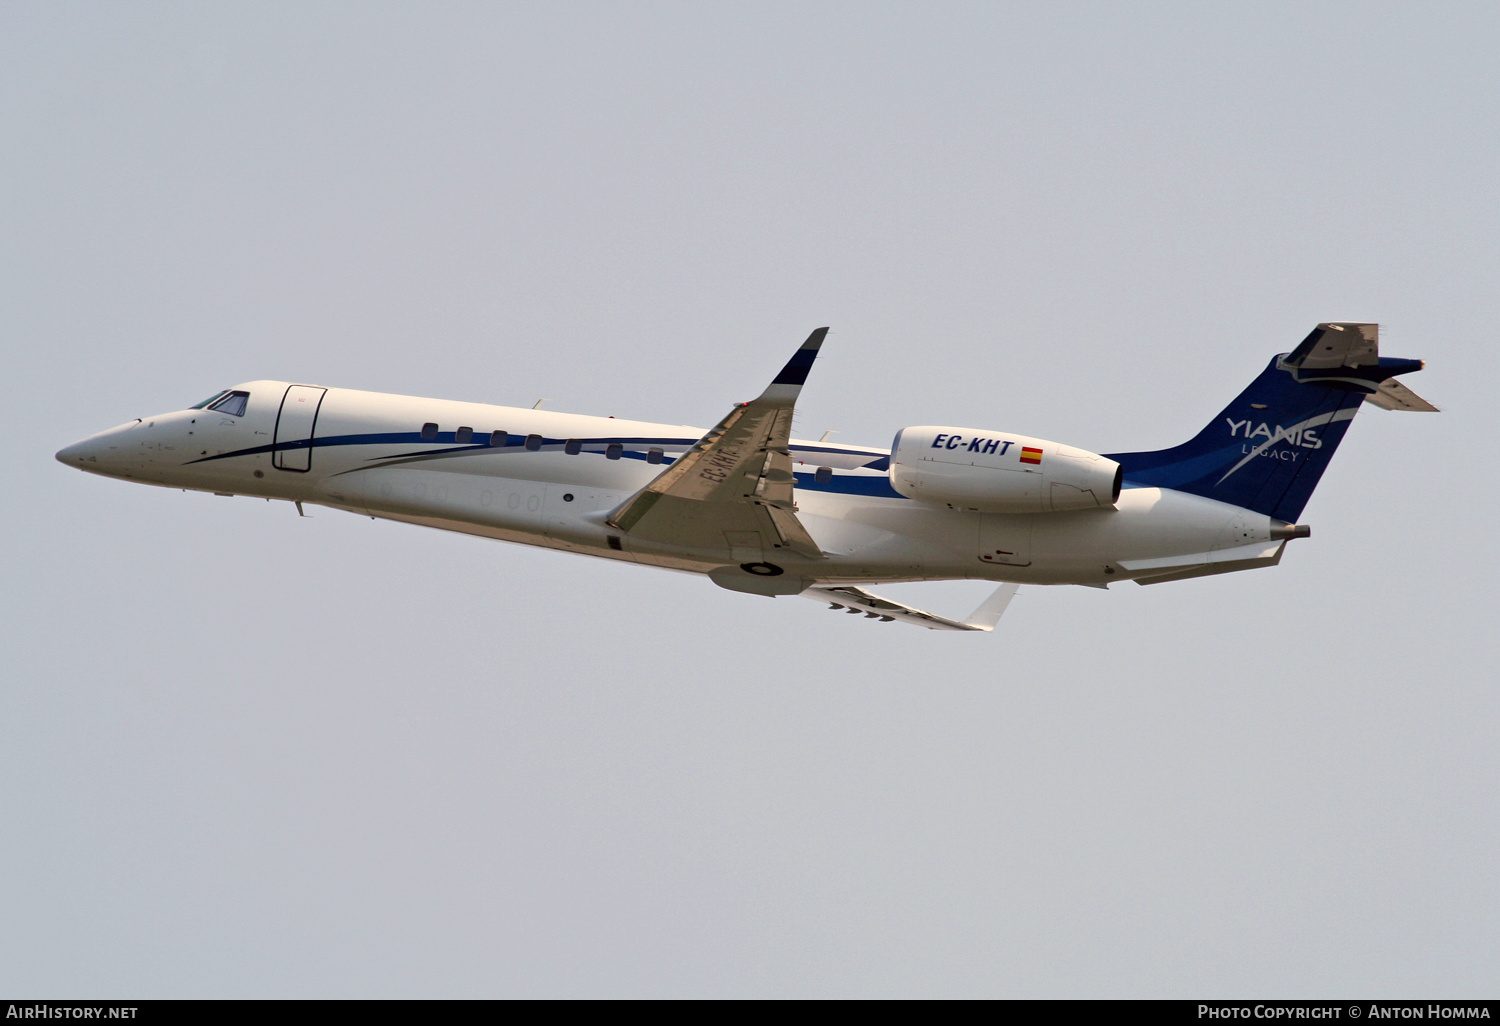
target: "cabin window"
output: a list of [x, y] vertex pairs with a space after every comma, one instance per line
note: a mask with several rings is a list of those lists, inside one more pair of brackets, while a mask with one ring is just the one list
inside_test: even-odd
[[243, 416], [246, 411], [249, 393], [242, 391], [230, 391], [211, 403], [207, 409], [237, 417]]
[[493, 447], [502, 447], [506, 445], [508, 440], [508, 432], [503, 430], [496, 430], [491, 433], [489, 441], [489, 445]]
[[422, 426], [420, 434], [421, 439], [428, 441], [432, 441], [436, 439], [438, 434], [438, 424], [429, 421]]
[[565, 444], [564, 451], [569, 455], [577, 455], [581, 452], [582, 441], [578, 439], [569, 439]]
[[815, 481], [820, 484], [826, 484], [831, 481], [833, 474], [832, 469], [828, 467], [820, 467], [816, 469], [814, 476]]
[[607, 447], [605, 453], [606, 458], [610, 460], [619, 460], [623, 454], [623, 445], [620, 443], [610, 443]]
[[664, 450], [658, 447], [652, 447], [647, 451], [646, 461], [650, 464], [659, 464], [663, 461], [664, 455]]
[[543, 442], [543, 437], [539, 434], [529, 434], [526, 438], [524, 445], [527, 450], [535, 452], [541, 449]]
[[455, 435], [455, 442], [458, 444], [471, 444], [473, 437], [473, 427], [461, 426], [457, 428]]

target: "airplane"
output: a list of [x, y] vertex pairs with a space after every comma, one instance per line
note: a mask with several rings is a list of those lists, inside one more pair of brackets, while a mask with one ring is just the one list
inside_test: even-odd
[[[738, 403], [712, 430], [266, 380], [236, 384], [187, 409], [135, 420], [61, 449], [57, 460], [92, 473], [158, 486], [291, 501], [385, 519], [701, 575], [723, 589], [760, 596], [806, 596], [850, 614], [944, 630], [992, 631], [1020, 584], [1107, 586], [1117, 581], [1157, 584], [1277, 565], [1289, 540], [1310, 537], [1310, 527], [1295, 523], [1362, 403], [1393, 411], [1437, 412], [1396, 378], [1423, 368], [1422, 361], [1380, 357], [1376, 323], [1322, 322], [1293, 351], [1276, 356], [1242, 393], [1188, 442], [1160, 451], [1102, 454], [1006, 431], [943, 425], [905, 426], [887, 449], [791, 439], [793, 409], [829, 329], [815, 329], [758, 398]], [[877, 595], [867, 588], [883, 583], [981, 578], [1000, 586], [965, 620], [945, 618]]]

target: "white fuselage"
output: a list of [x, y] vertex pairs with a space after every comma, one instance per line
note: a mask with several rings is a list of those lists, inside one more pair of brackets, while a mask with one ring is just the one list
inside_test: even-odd
[[[701, 438], [705, 429], [257, 380], [236, 388], [250, 394], [242, 416], [197, 409], [146, 418], [93, 436], [58, 453], [59, 460], [85, 470], [156, 485], [316, 504], [382, 518], [683, 571], [707, 573], [726, 564], [725, 554], [660, 542], [643, 544], [606, 524], [606, 516]], [[902, 497], [889, 486], [886, 450], [792, 440], [798, 516], [825, 555], [820, 560], [779, 552], [777, 560], [807, 579], [843, 583], [970, 578], [1027, 583], [1103, 585], [1116, 580], [1168, 575], [1220, 563], [1242, 568], [1274, 563], [1281, 553], [1271, 518], [1195, 495], [1126, 483], [1114, 508], [1026, 514], [982, 513], [949, 509]], [[506, 432], [505, 445], [488, 445], [495, 432]], [[310, 406], [292, 412], [291, 394]], [[437, 425], [436, 437], [423, 437], [424, 425]]]

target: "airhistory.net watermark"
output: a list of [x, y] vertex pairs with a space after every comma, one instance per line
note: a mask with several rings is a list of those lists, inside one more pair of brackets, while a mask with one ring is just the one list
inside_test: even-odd
[[134, 1019], [139, 1006], [85, 1006], [70, 1004], [39, 1003], [9, 1004], [5, 1014], [6, 1019]]

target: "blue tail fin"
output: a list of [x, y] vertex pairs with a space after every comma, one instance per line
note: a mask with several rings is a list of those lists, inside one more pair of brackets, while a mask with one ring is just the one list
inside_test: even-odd
[[1208, 497], [1292, 523], [1296, 522], [1366, 395], [1378, 394], [1380, 383], [1422, 367], [1421, 362], [1378, 357], [1376, 325], [1342, 322], [1321, 324], [1291, 353], [1278, 356], [1234, 401], [1190, 441], [1171, 449], [1139, 453], [1106, 454], [1121, 464], [1126, 486], [1158, 486]]

